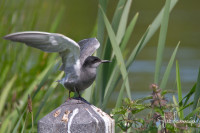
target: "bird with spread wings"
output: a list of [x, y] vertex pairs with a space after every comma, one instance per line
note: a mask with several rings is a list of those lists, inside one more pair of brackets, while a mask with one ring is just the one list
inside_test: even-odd
[[98, 59], [100, 58], [91, 55], [98, 49], [100, 45], [99, 41], [95, 38], [84, 39], [77, 43], [73, 40], [61, 34], [35, 31], [26, 31], [24, 32], [19, 32], [10, 34], [5, 36], [4, 39], [9, 40], [16, 42], [20, 42], [24, 43], [28, 46], [36, 48], [41, 50], [45, 52], [58, 52], [61, 57], [62, 61], [62, 66], [61, 64], [60, 70], [64, 71], [65, 73], [65, 77], [58, 81], [60, 83], [66, 88], [69, 90], [69, 97], [71, 91], [79, 93], [78, 94], [80, 98], [79, 90], [80, 91], [81, 91], [87, 88], [94, 82], [96, 75], [96, 68], [102, 63], [110, 62], [110, 61]]

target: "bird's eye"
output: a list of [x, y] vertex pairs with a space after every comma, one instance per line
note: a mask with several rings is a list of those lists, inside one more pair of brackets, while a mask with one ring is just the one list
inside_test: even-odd
[[95, 57], [94, 62], [98, 62], [98, 59], [96, 58]]

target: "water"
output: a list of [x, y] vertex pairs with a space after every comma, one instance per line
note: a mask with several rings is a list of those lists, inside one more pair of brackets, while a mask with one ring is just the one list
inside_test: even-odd
[[[150, 55], [151, 51], [156, 51], [156, 47], [153, 47], [149, 49], [144, 49], [143, 53], [146, 53], [146, 58], [136, 60], [130, 67], [130, 80], [132, 80], [133, 91], [134, 90], [140, 90], [144, 91], [144, 90], [148, 91], [149, 90], [148, 86], [154, 82], [155, 61], [155, 58], [154, 61]], [[199, 56], [199, 51], [200, 50], [187, 47], [180, 47], [177, 54], [176, 59], [177, 59], [179, 63], [181, 80], [182, 84], [182, 88], [186, 91], [188, 91], [194, 84], [197, 80], [198, 73], [198, 69], [200, 65]], [[176, 75], [175, 62], [167, 85], [168, 90], [169, 89], [176, 89]], [[164, 73], [170, 57], [173, 50], [172, 48], [166, 48], [166, 53], [165, 55], [161, 74], [160, 81], [162, 80], [162, 76]]]

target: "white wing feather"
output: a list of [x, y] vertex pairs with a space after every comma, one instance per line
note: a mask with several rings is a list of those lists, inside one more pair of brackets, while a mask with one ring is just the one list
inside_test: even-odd
[[63, 65], [62, 64], [61, 70], [64, 70], [67, 74], [67, 72], [71, 72], [67, 69], [74, 69], [74, 67], [78, 69], [77, 67], [80, 67], [79, 59], [80, 53], [80, 48], [78, 44], [73, 40], [63, 35], [55, 33], [42, 32], [34, 31], [27, 31], [25, 32], [19, 32], [10, 34], [4, 37], [4, 39], [10, 40], [13, 41], [25, 43], [27, 45], [41, 50], [45, 52], [59, 52], [61, 57], [62, 57], [62, 61]]

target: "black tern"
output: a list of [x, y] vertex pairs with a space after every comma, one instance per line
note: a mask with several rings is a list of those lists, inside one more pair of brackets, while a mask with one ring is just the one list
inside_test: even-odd
[[24, 32], [19, 32], [10, 34], [5, 36], [4, 39], [9, 40], [16, 42], [20, 42], [24, 43], [28, 46], [30, 46], [41, 50], [45, 52], [58, 52], [62, 59], [62, 64], [60, 68], [60, 70], [65, 72], [65, 77], [58, 81], [60, 83], [66, 88], [69, 90], [69, 99], [70, 97], [70, 92], [77, 92], [79, 96], [80, 97], [81, 97], [79, 92], [84, 90], [90, 86], [94, 81], [96, 77], [96, 73], [97, 67], [102, 63], [106, 63], [111, 61], [106, 60], [102, 60], [97, 57], [91, 55], [99, 48], [100, 44], [99, 41], [95, 38], [84, 39], [77, 43], [73, 40], [61, 34], [35, 31], [26, 31]]

